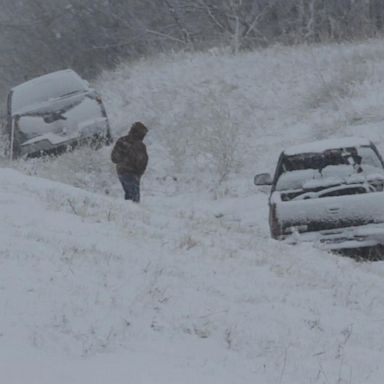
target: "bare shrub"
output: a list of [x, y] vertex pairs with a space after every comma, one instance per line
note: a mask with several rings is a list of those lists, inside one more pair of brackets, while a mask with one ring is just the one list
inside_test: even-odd
[[0, 118], [0, 160], [2, 160], [6, 159], [8, 155], [9, 143], [9, 139], [7, 134], [6, 133], [6, 119], [4, 118]]
[[179, 248], [182, 249], [189, 250], [193, 248], [198, 245], [198, 241], [194, 239], [191, 235], [185, 235], [180, 241]]
[[195, 148], [205, 157], [207, 161], [213, 165], [219, 184], [226, 180], [231, 171], [234, 171], [239, 166], [236, 156], [238, 141], [238, 136], [237, 125], [231, 115], [229, 108], [220, 103], [213, 95], [209, 95], [206, 99], [207, 103], [206, 105], [209, 110], [209, 121], [206, 125], [202, 125], [202, 131], [195, 136]]
[[195, 92], [195, 96], [184, 110], [182, 116], [176, 116], [173, 124], [169, 126], [165, 135], [168, 149], [173, 161], [175, 172], [183, 172], [187, 174], [208, 173], [213, 180], [215, 185], [219, 185], [226, 180], [229, 174], [238, 169], [240, 162], [238, 158], [238, 125], [232, 115], [229, 107], [221, 102], [217, 93], [209, 89]]
[[115, 182], [115, 175], [113, 165], [109, 160], [109, 147], [105, 147], [98, 150], [95, 150], [88, 146], [84, 146], [73, 151], [65, 153], [59, 156], [44, 156], [39, 158], [27, 159], [19, 159], [13, 162], [12, 166], [29, 175], [43, 177], [62, 182], [94, 192], [109, 193], [111, 184], [111, 176]]

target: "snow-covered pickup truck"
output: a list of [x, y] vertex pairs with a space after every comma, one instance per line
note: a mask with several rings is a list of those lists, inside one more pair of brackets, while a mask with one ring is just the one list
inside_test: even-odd
[[371, 249], [384, 244], [384, 164], [381, 156], [373, 143], [365, 139], [352, 137], [348, 138], [324, 140], [291, 147], [283, 151], [279, 158], [273, 179], [266, 173], [255, 176], [255, 185], [272, 185], [269, 200], [269, 221], [272, 238], [299, 241], [310, 241], [315, 243], [321, 248], [331, 250]]

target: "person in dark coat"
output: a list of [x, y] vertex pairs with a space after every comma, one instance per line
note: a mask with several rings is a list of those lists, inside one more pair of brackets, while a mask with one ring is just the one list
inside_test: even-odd
[[142, 122], [135, 122], [127, 135], [119, 138], [114, 146], [111, 155], [112, 162], [116, 164], [116, 171], [125, 193], [125, 199], [140, 202], [140, 180], [147, 167], [148, 159], [146, 145], [142, 142], [148, 131], [147, 127]]

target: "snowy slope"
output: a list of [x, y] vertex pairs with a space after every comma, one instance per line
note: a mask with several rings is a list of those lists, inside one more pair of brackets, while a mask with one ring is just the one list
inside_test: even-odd
[[[272, 170], [279, 152], [286, 146], [320, 138], [350, 135], [371, 137], [383, 150], [384, 134], [381, 128], [384, 49], [377, 40], [366, 44], [292, 49], [278, 47], [236, 57], [216, 52], [160, 58], [131, 65], [103, 75], [98, 84], [105, 98], [115, 135], [122, 134], [133, 121], [142, 120], [152, 128], [147, 140], [151, 163], [143, 182], [143, 202], [139, 206], [124, 201], [109, 158], [110, 147], [96, 152], [83, 149], [56, 159], [22, 160], [12, 164], [3, 161], [0, 170], [0, 343], [0, 381], [13, 384], [76, 383], [192, 383], [382, 383], [384, 340], [381, 336], [384, 316], [384, 263], [362, 263], [322, 252], [307, 244], [292, 246], [270, 240], [267, 225], [267, 191], [252, 186], [252, 177], [257, 171]], [[217, 174], [221, 168], [220, 148], [234, 156], [226, 178], [219, 185]], [[212, 141], [221, 126], [223, 142]]]
[[169, 383], [332, 382], [353, 377], [355, 382], [380, 383], [383, 372], [381, 363], [384, 340], [380, 338], [384, 311], [384, 301], [382, 297], [384, 269], [382, 263], [364, 264], [318, 251], [307, 245], [292, 247], [269, 240], [259, 222], [254, 228], [250, 223], [247, 210], [253, 206], [252, 200], [242, 201], [239, 209], [233, 209], [234, 201], [229, 199], [199, 207], [194, 199], [184, 196], [183, 202], [152, 199], [146, 206], [138, 206], [38, 178], [24, 176], [16, 171], [2, 168], [0, 201], [2, 214], [1, 235], [0, 303], [2, 308], [1, 329], [0, 370], [9, 383], [53, 383], [115, 382]]

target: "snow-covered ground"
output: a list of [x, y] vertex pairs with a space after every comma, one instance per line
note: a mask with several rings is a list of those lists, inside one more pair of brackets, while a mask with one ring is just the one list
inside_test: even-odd
[[142, 202], [139, 206], [122, 200], [122, 193], [109, 159], [110, 147], [95, 152], [84, 148], [56, 159], [39, 159], [10, 163], [2, 159], [0, 171], [0, 381], [9, 384], [117, 383], [169, 384], [314, 383], [381, 383], [384, 372], [384, 340], [381, 333], [384, 322], [384, 262], [364, 263], [319, 251], [308, 244], [290, 246], [270, 239], [267, 223], [267, 190], [252, 185], [255, 172], [272, 171], [280, 151], [288, 145], [324, 138], [349, 135], [369, 137], [383, 152], [384, 48], [380, 40], [357, 45], [288, 48], [280, 47], [234, 56], [214, 51], [203, 54], [179, 54], [123, 65], [114, 72], [104, 73], [95, 85], [104, 96], [115, 136], [125, 133], [133, 122], [140, 119], [151, 128], [147, 141], [151, 163], [142, 183]]

